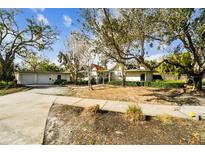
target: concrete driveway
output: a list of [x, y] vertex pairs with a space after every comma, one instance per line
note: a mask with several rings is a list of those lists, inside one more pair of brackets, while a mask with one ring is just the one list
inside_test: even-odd
[[48, 115], [49, 110], [51, 106], [55, 100], [56, 97], [51, 95], [43, 95], [30, 92], [32, 91], [29, 91], [25, 92], [21, 92], [0, 97], [0, 144], [42, 144], [44, 133], [44, 129], [46, 124], [46, 120]]
[[37, 94], [52, 95], [64, 95], [69, 90], [68, 87], [64, 86], [66, 87], [61, 86], [47, 85], [29, 85], [27, 86], [33, 88], [28, 92]]

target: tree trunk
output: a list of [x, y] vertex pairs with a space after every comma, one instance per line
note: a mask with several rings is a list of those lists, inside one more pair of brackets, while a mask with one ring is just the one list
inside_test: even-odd
[[102, 80], [104, 86], [105, 83], [105, 79], [104, 81], [105, 76], [103, 71], [103, 82]]
[[126, 87], [126, 76], [125, 67], [126, 66], [122, 65], [122, 86], [125, 87]]
[[89, 66], [88, 71], [88, 82], [89, 90], [93, 90], [92, 86], [91, 77], [91, 70], [90, 72], [91, 68]]
[[72, 74], [72, 80], [75, 85], [77, 85], [78, 81], [77, 83], [78, 77], [78, 73], [74, 72]]
[[75, 73], [74, 78], [74, 84], [77, 85], [78, 83], [78, 73]]
[[0, 80], [7, 81], [13, 80], [12, 79], [13, 68], [12, 63], [1, 63], [1, 75]]
[[202, 81], [203, 75], [195, 75], [194, 77], [193, 75], [193, 80], [194, 88], [193, 86], [194, 90], [201, 91], [202, 91]]

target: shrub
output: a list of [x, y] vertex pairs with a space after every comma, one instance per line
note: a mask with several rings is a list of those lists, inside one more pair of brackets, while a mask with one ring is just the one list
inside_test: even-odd
[[9, 86], [15, 86], [16, 84], [16, 83], [12, 81], [11, 83], [11, 81], [6, 84]]
[[12, 87], [16, 86], [16, 83], [12, 81], [7, 82], [5, 81], [0, 81], [0, 88], [2, 88], [9, 87], [7, 88]]
[[84, 109], [81, 114], [81, 116], [85, 116], [90, 115], [92, 116], [97, 114], [96, 113], [100, 110], [100, 106], [98, 104], [96, 105], [91, 106], [84, 108]]
[[118, 80], [113, 80], [109, 82], [109, 84], [114, 85], [122, 85], [122, 81]]
[[59, 79], [55, 80], [54, 84], [57, 85], [63, 85], [67, 84], [67, 80], [62, 79]]
[[[126, 85], [129, 86], [133, 87], [140, 86], [152, 87], [161, 88], [183, 88], [184, 86], [184, 82], [178, 81], [165, 81], [158, 80], [154, 81], [142, 81], [144, 82], [136, 81], [137, 82], [133, 81], [126, 81]], [[122, 85], [122, 81], [116, 80], [112, 80], [114, 81], [110, 81], [109, 84], [114, 85]]]
[[127, 118], [131, 121], [140, 120], [144, 120], [145, 119], [143, 113], [141, 109], [138, 105], [129, 105], [127, 110], [125, 114], [126, 118]]
[[205, 85], [205, 77], [202, 81], [202, 84]]
[[184, 83], [183, 82], [171, 81], [160, 81], [156, 82], [152, 82], [151, 85], [152, 87], [163, 88], [183, 88], [184, 87]]
[[9, 82], [4, 81], [0, 81], [0, 86], [7, 86], [7, 83]]
[[163, 115], [156, 116], [156, 119], [165, 124], [173, 124], [174, 122], [174, 118], [168, 114], [161, 114]]
[[[88, 81], [86, 80], [80, 80], [80, 82], [79, 80], [77, 84], [80, 85], [88, 85]], [[91, 80], [91, 84], [93, 85], [96, 84], [96, 81], [93, 77]]]

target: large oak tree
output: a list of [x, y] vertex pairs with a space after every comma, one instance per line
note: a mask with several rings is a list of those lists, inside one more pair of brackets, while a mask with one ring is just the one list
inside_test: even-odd
[[166, 59], [165, 61], [170, 64], [182, 68], [188, 76], [193, 76], [194, 82], [194, 88], [197, 90], [202, 90], [202, 79], [205, 72], [205, 9], [160, 9], [160, 13], [158, 15], [161, 17], [160, 26], [161, 27], [159, 33], [163, 39], [165, 44], [166, 44], [173, 47], [170, 51], [175, 54], [180, 53], [186, 50], [191, 58], [191, 63], [189, 67], [188, 67], [176, 59]]
[[20, 12], [19, 10], [9, 9], [0, 9], [0, 62], [1, 66], [0, 75], [0, 80], [5, 80], [7, 81], [11, 79], [11, 72], [10, 70], [15, 58], [17, 55], [21, 57], [26, 57], [29, 52], [34, 50], [41, 51], [45, 49], [51, 49], [51, 46], [57, 38], [56, 39], [57, 34], [56, 30], [52, 27], [43, 22], [39, 22], [33, 19], [27, 19], [26, 21], [26, 25], [22, 27], [23, 26], [20, 26], [16, 19], [16, 17]]
[[154, 41], [159, 41], [160, 37], [156, 36], [156, 30], [158, 29], [157, 24], [157, 17], [158, 10], [152, 9], [119, 9], [119, 16], [117, 17], [113, 14], [112, 9], [83, 9], [81, 12], [83, 18], [80, 20], [83, 26], [84, 31], [90, 39], [93, 39], [94, 44], [95, 42], [96, 51], [104, 54], [111, 59], [122, 65], [122, 74], [123, 86], [125, 86], [126, 73], [125, 72], [126, 65], [128, 60], [135, 59], [139, 64], [143, 65], [149, 69], [153, 70], [159, 65], [150, 65], [150, 62], [145, 59], [145, 57], [149, 52], [145, 48], [146, 45], [150, 45]]

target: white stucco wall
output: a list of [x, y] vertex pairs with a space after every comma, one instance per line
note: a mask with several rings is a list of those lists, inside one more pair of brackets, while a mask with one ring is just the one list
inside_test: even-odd
[[121, 80], [122, 79], [122, 75], [121, 71], [117, 70], [116, 70], [112, 72], [111, 75], [112, 80]]
[[70, 74], [60, 73], [32, 73], [34, 72], [29, 73], [21, 72], [17, 72], [19, 73], [15, 73], [15, 77], [16, 79], [18, 84], [53, 84], [57, 78], [58, 75], [61, 75], [61, 79], [63, 79], [69, 81], [70, 81]]
[[[150, 72], [145, 72], [141, 71], [139, 72], [135, 71], [131, 72], [132, 71], [128, 72], [127, 70], [126, 75], [126, 81], [141, 81], [141, 74], [145, 74], [145, 81], [152, 81], [152, 73]], [[122, 78], [121, 71], [117, 70], [119, 71], [115, 70], [117, 71], [113, 71], [112, 74], [111, 79], [114, 80], [121, 80]]]
[[[144, 69], [146, 68], [141, 66], [140, 69], [140, 71], [129, 71], [131, 70], [126, 71], [126, 81], [141, 81], [141, 74], [145, 74], [145, 81], [152, 81], [152, 72], [149, 72]], [[122, 68], [119, 64], [117, 67], [115, 67], [111, 74], [111, 80], [121, 80], [122, 78]]]
[[135, 72], [127, 72], [126, 75], [126, 81], [140, 81], [140, 77], [141, 73]]

